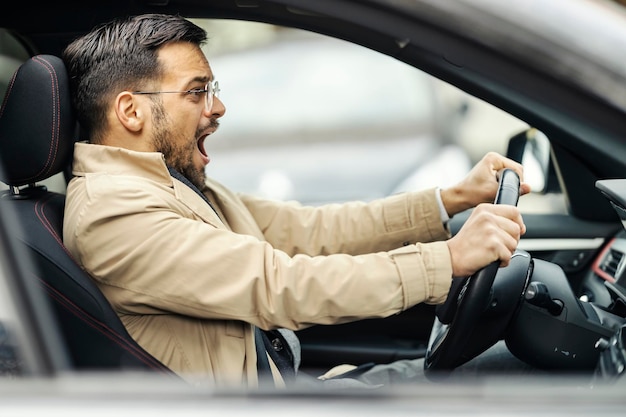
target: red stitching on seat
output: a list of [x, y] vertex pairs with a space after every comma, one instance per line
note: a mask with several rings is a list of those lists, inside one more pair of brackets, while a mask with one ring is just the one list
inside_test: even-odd
[[[170, 374], [166, 369], [156, 364], [154, 359], [141, 350], [131, 344], [123, 337], [104, 323], [96, 319], [74, 303], [64, 295], [50, 285], [41, 278], [36, 276], [49, 295], [76, 316], [88, 325], [104, 335], [122, 348], [127, 351], [152, 368], [166, 374]], [[36, 216], [44, 227], [73, 261], [74, 259], [63, 243], [61, 238], [58, 234], [47, 216], [46, 211], [47, 206], [54, 195], [52, 194], [35, 203], [34, 208]]]
[[51, 286], [41, 278], [33, 274], [38, 280], [42, 286], [50, 296], [61, 304], [88, 325], [102, 334], [122, 348], [127, 351], [147, 365], [168, 375], [169, 372], [156, 364], [154, 360], [136, 347], [130, 344], [120, 335], [105, 324], [99, 321], [79, 307], [57, 290]]
[[39, 56], [32, 57], [32, 60], [41, 64], [47, 69], [51, 79], [51, 85], [53, 104], [53, 125], [51, 131], [51, 139], [47, 162], [46, 163], [40, 172], [36, 176], [36, 177], [45, 172], [45, 173], [50, 172], [51, 168], [54, 165], [50, 162], [56, 158], [58, 151], [60, 132], [60, 101], [58, 77], [52, 64]]
[[64, 244], [61, 237], [58, 234], [48, 218], [45, 211], [47, 205], [54, 196], [51, 194], [45, 198], [36, 202], [34, 207], [35, 213], [37, 217], [45, 228], [52, 236], [72, 260], [76, 261], [72, 255], [67, 249]]

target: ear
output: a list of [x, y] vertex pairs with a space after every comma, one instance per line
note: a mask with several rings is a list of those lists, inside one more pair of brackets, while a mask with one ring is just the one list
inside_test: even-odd
[[118, 119], [123, 126], [130, 131], [134, 132], [138, 132], [143, 128], [145, 121], [145, 116], [149, 114], [145, 108], [146, 105], [145, 100], [139, 100], [137, 96], [125, 90], [117, 95], [115, 103], [115, 113]]

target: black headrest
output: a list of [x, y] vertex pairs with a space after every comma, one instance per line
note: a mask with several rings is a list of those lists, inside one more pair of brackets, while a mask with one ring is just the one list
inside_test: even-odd
[[39, 55], [33, 57], [21, 65], [15, 73], [8, 87], [0, 113], [0, 157], [2, 161], [0, 172], [0, 180], [8, 185], [19, 186], [35, 183], [61, 172], [71, 163], [76, 129], [76, 122], [70, 100], [68, 77], [63, 61], [59, 57], [48, 55]]

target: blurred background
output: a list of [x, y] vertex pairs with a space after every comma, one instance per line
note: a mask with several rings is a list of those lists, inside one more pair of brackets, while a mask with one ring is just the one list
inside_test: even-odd
[[238, 191], [284, 200], [294, 199], [312, 205], [350, 200], [369, 200], [402, 191], [438, 186], [445, 187], [459, 180], [489, 149], [505, 154], [508, 139], [529, 126], [504, 112], [393, 58], [365, 48], [321, 35], [259, 23], [218, 20], [194, 20], [210, 34], [205, 51], [221, 90], [220, 97], [227, 109], [218, 132], [206, 139], [205, 148], [211, 159], [207, 169], [208, 175]]

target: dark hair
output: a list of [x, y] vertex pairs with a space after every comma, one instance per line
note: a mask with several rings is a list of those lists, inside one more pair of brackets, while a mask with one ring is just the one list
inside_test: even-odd
[[158, 49], [166, 44], [180, 41], [189, 42], [200, 46], [206, 42], [207, 36], [205, 30], [180, 16], [160, 14], [147, 14], [115, 20], [97, 27], [90, 32], [72, 42], [63, 53], [63, 59], [69, 72], [72, 99], [81, 128], [91, 142], [98, 143], [99, 138], [106, 126], [106, 105], [113, 96], [124, 90], [141, 90], [146, 83], [160, 78], [162, 70], [158, 63]]

